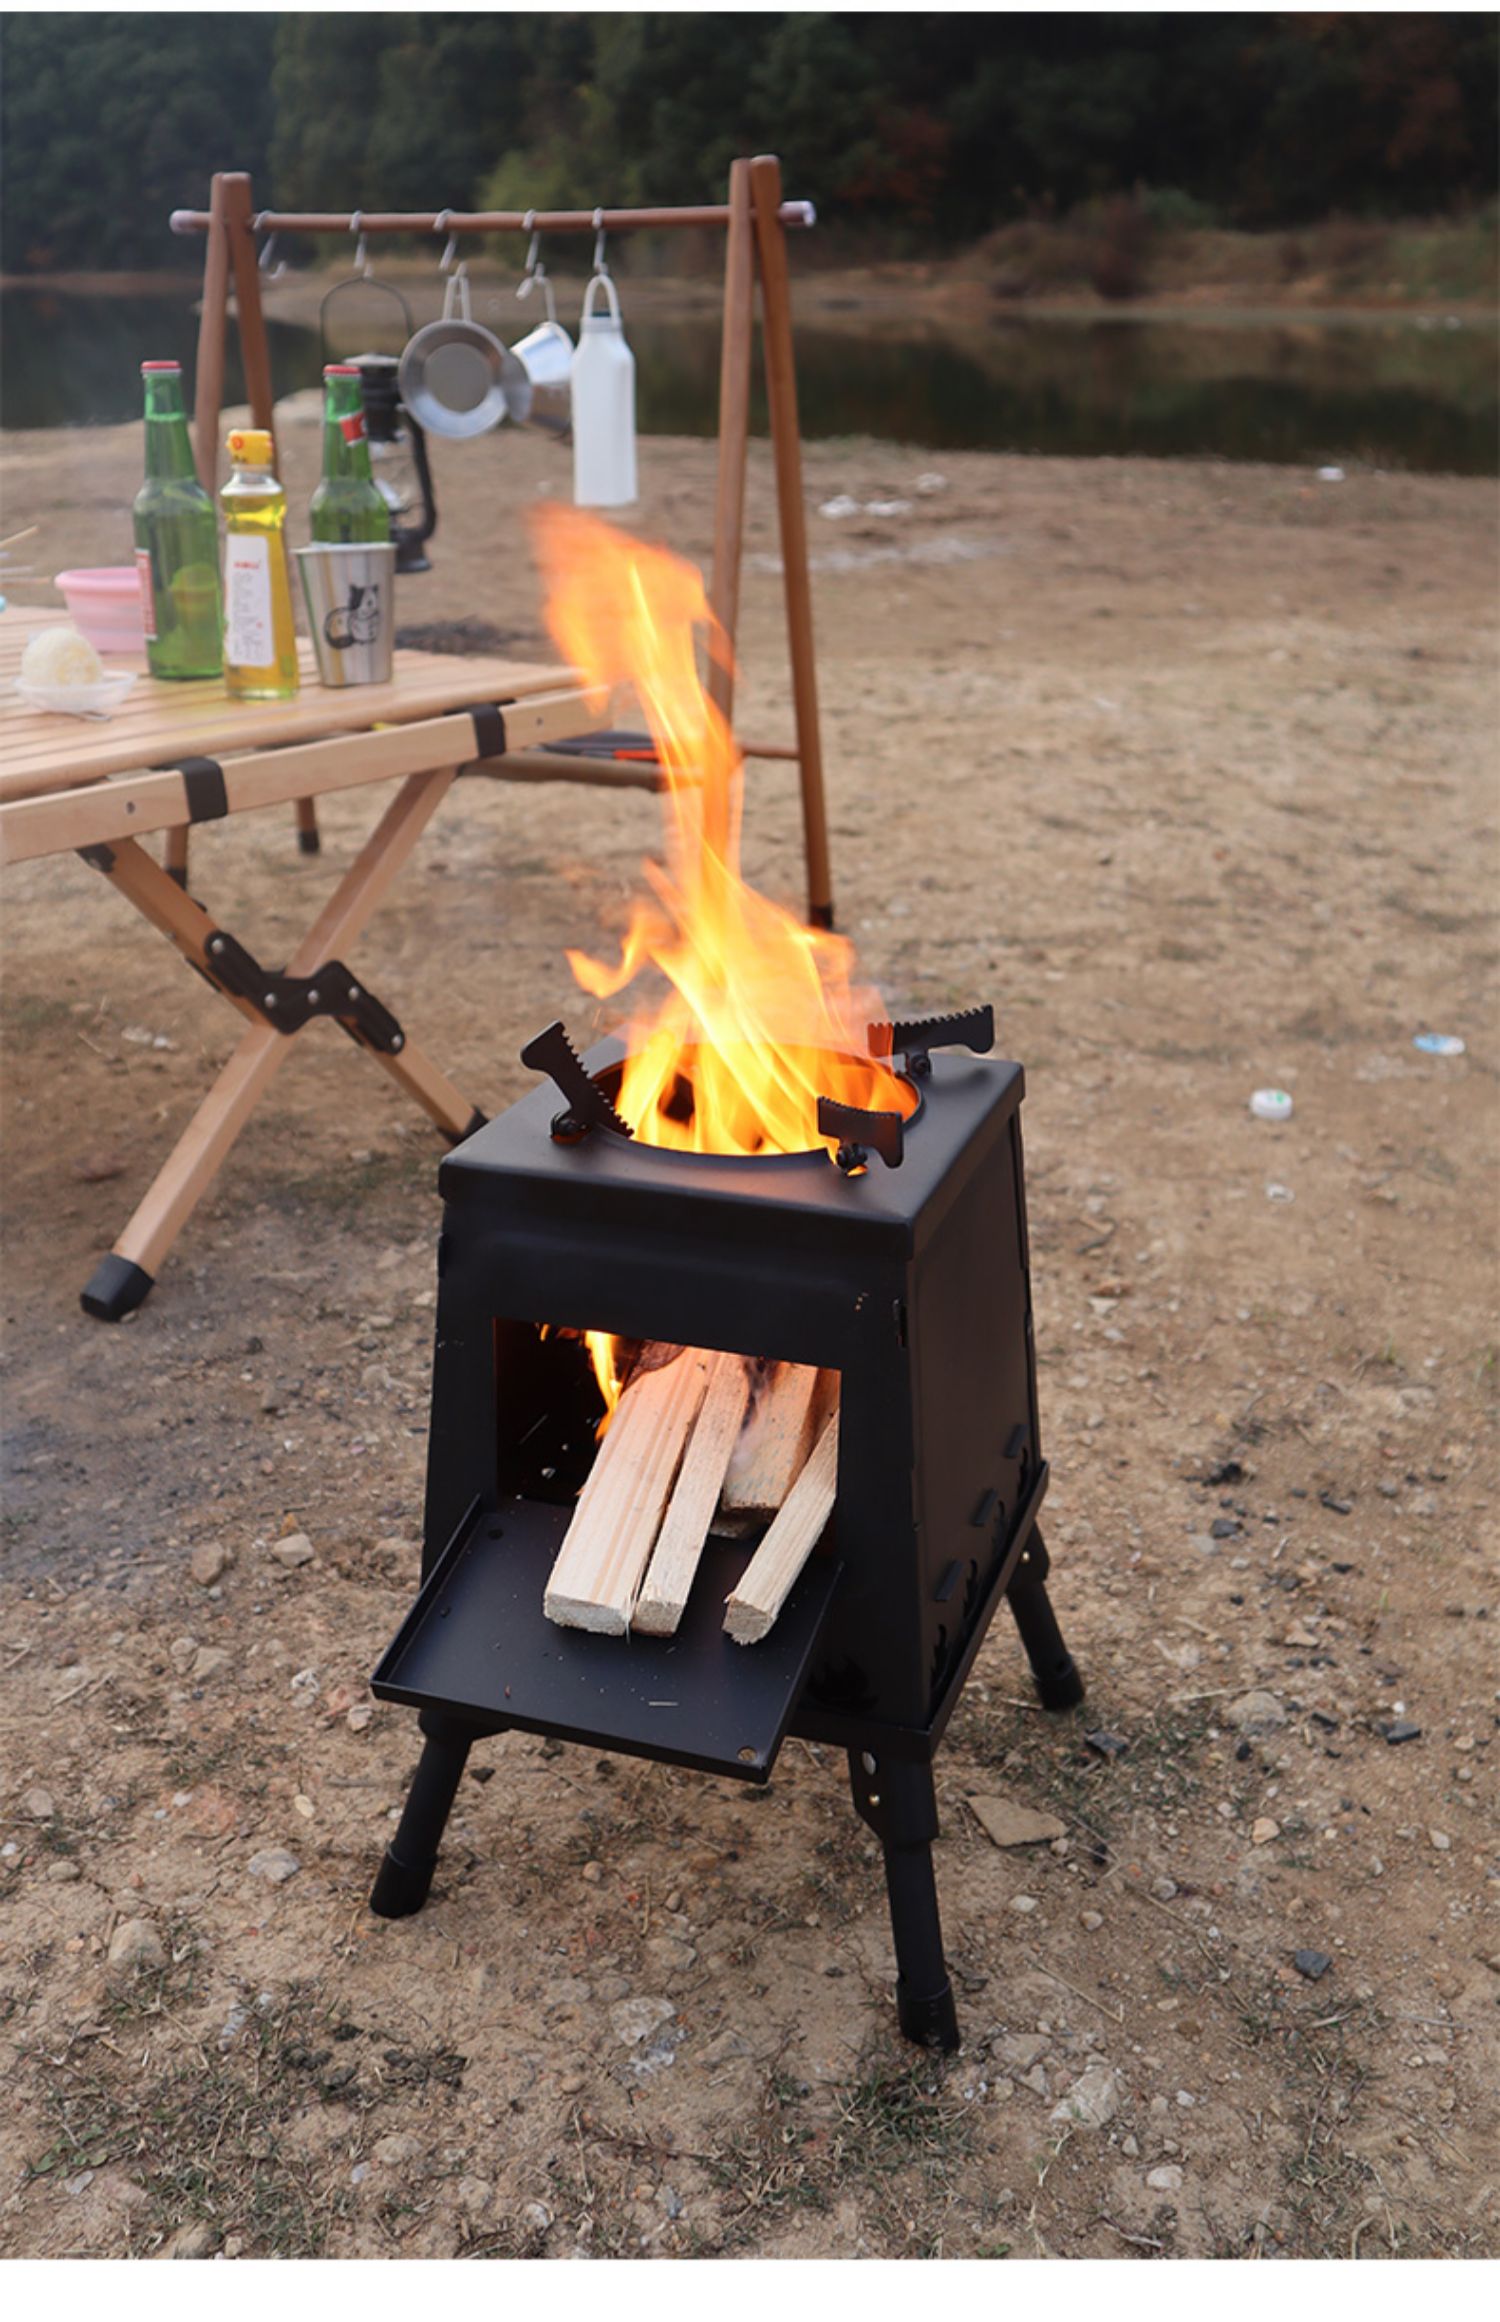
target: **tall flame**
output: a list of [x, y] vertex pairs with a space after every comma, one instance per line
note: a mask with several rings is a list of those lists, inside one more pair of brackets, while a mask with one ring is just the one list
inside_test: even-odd
[[[703, 635], [710, 660], [729, 666], [729, 648], [695, 567], [576, 511], [549, 505], [533, 518], [534, 537], [548, 592], [547, 619], [559, 648], [595, 688], [633, 688], [665, 775], [665, 863], [642, 863], [650, 895], [636, 898], [619, 959], [612, 967], [574, 950], [566, 955], [577, 981], [595, 1000], [612, 1000], [646, 970], [657, 970], [667, 989], [637, 1003], [622, 1026], [627, 1052], [613, 1103], [643, 1143], [705, 1153], [762, 1156], [828, 1148], [816, 1125], [819, 1095], [862, 1109], [912, 1111], [910, 1088], [867, 1052], [867, 1026], [883, 1013], [877, 993], [854, 982], [854, 949], [844, 938], [810, 927], [745, 884], [740, 874], [742, 762], [726, 720], [699, 680], [698, 638]], [[619, 1344], [605, 1333], [587, 1332], [588, 1350], [606, 1407], [602, 1435], [620, 1395]]]
[[665, 773], [666, 861], [642, 864], [650, 895], [636, 898], [618, 962], [612, 967], [574, 950], [566, 955], [578, 983], [597, 1000], [612, 1000], [648, 968], [666, 978], [666, 992], [635, 1007], [622, 1027], [628, 1052], [614, 1103], [642, 1142], [684, 1150], [748, 1156], [810, 1151], [829, 1144], [816, 1127], [819, 1095], [864, 1109], [911, 1111], [912, 1091], [867, 1051], [867, 1026], [883, 1013], [877, 993], [854, 982], [854, 947], [838, 935], [812, 928], [745, 884], [740, 874], [742, 763], [727, 722], [700, 682], [696, 641], [704, 634], [710, 659], [728, 663], [728, 647], [695, 567], [574, 510], [548, 506], [533, 519], [537, 548], [548, 590], [547, 621], [562, 653], [598, 688], [633, 687]]

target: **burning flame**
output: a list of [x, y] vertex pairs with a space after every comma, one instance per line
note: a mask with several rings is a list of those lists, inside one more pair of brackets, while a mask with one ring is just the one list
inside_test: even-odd
[[[534, 537], [548, 590], [547, 621], [560, 650], [596, 688], [633, 687], [665, 773], [665, 863], [643, 862], [649, 894], [636, 898], [618, 962], [610, 966], [577, 951], [566, 955], [579, 985], [597, 1000], [612, 1000], [649, 969], [667, 986], [637, 1004], [622, 1026], [627, 1052], [614, 1105], [645, 1144], [704, 1153], [761, 1156], [832, 1148], [816, 1127], [819, 1095], [856, 1107], [910, 1113], [916, 1100], [908, 1086], [867, 1051], [867, 1026], [884, 1014], [877, 992], [856, 982], [853, 947], [844, 937], [812, 928], [745, 884], [740, 874], [742, 762], [726, 720], [699, 680], [698, 637], [705, 635], [709, 658], [728, 666], [730, 648], [694, 566], [577, 511], [549, 506], [534, 517]], [[590, 1351], [609, 1410], [618, 1396], [613, 1343], [590, 1333]]]

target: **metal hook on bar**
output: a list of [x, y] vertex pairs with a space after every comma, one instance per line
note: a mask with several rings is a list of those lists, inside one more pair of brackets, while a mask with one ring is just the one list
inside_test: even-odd
[[534, 287], [541, 285], [545, 289], [547, 281], [546, 271], [539, 259], [541, 236], [534, 223], [536, 214], [534, 208], [527, 208], [522, 221], [522, 230], [530, 236], [521, 282], [517, 286], [516, 296], [521, 302], [529, 297]]
[[352, 213], [350, 221], [350, 230], [356, 239], [356, 249], [353, 262], [356, 273], [368, 277], [370, 270], [367, 249], [366, 237], [363, 229], [362, 211], [357, 210]]
[[[286, 272], [286, 261], [275, 259], [277, 236], [273, 231], [267, 237], [259, 253], [258, 266], [261, 273], [270, 281], [280, 280]], [[264, 222], [269, 213], [263, 211], [256, 214], [252, 221], [252, 232], [258, 235], [263, 230]]]
[[603, 223], [603, 208], [596, 207], [593, 212], [592, 222], [595, 230], [595, 241], [593, 257], [593, 268], [595, 273], [607, 275], [609, 271], [605, 256], [605, 246], [606, 238]]
[[445, 275], [451, 270], [456, 256], [457, 238], [449, 229], [451, 210], [446, 207], [434, 217], [433, 231], [437, 234], [446, 236], [445, 246], [439, 261], [441, 274]]

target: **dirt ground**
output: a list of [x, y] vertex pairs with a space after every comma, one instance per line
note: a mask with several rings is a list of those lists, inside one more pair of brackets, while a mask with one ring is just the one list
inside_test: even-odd
[[[25, 867], [7, 880], [4, 943], [7, 1516], [0, 1714], [0, 2249], [12, 2255], [1471, 2257], [1500, 2249], [1500, 1864], [1495, 1581], [1494, 491], [1486, 483], [1375, 474], [927, 455], [846, 441], [806, 458], [838, 910], [896, 1013], [992, 999], [1004, 1053], [1022, 1058], [1054, 1601], [1091, 1690], [1078, 1716], [1040, 1714], [1009, 1622], [991, 1631], [939, 1762], [938, 1877], [965, 2038], [951, 2061], [900, 2044], [881, 1873], [835, 1754], [790, 1742], [767, 1792], [515, 1734], [476, 1751], [426, 1912], [381, 1923], [364, 1898], [417, 1753], [413, 1715], [369, 1702], [366, 1676], [409, 1605], [417, 1569], [440, 1146], [347, 1042], [316, 1028], [289, 1061], [143, 1311], [116, 1330], [83, 1319], [76, 1292], [232, 1044], [237, 1020], [74, 860]], [[377, 988], [487, 1109], [527, 1086], [517, 1049], [554, 1014], [589, 1028], [562, 951], [619, 925], [657, 821], [650, 798], [463, 785], [358, 950]], [[442, 452], [436, 571], [404, 585], [403, 621], [484, 620], [527, 653], [541, 642], [521, 512], [566, 479], [542, 445], [495, 439]], [[280, 812], [195, 836], [194, 889], [266, 957], [290, 940], [374, 817], [375, 797], [329, 804], [322, 861], [299, 858]], [[11, 438], [7, 529], [45, 516], [45, 568], [122, 556], [137, 431]], [[789, 736], [768, 460], [752, 460], [743, 730]], [[640, 529], [701, 557], [711, 522], [711, 446], [645, 444]], [[795, 781], [774, 764], [751, 770], [747, 869], [778, 896], [800, 892]], [[1063, 1836], [1020, 1851], [994, 1845], [973, 1802], [1000, 1798], [1057, 1816]], [[306, 505], [318, 437], [286, 428], [293, 505]], [[1252, 1119], [1248, 1096], [1269, 1083], [1295, 1096], [1289, 1125]], [[1465, 1036], [1456, 1059], [1416, 1051], [1424, 1028]]]

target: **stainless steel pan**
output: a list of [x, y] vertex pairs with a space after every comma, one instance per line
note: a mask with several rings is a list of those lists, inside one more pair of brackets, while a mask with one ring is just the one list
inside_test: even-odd
[[493, 333], [472, 319], [467, 271], [461, 265], [447, 278], [442, 319], [417, 330], [400, 357], [398, 379], [402, 403], [426, 431], [441, 437], [464, 440], [491, 430], [528, 401], [529, 380], [524, 365]]

